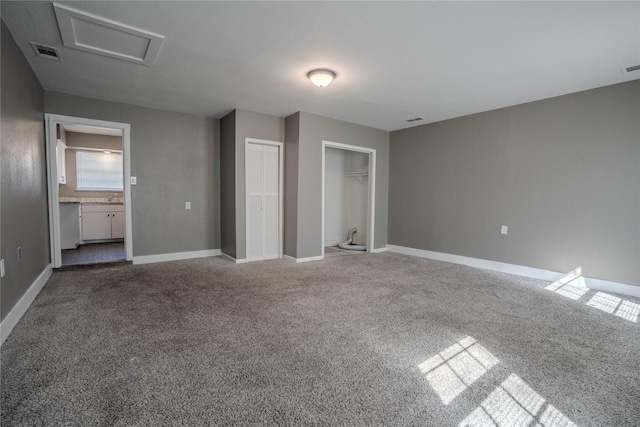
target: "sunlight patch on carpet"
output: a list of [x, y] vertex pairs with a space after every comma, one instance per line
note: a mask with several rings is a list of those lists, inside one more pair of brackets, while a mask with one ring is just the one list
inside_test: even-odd
[[581, 276], [582, 272], [582, 268], [578, 267], [560, 279], [546, 286], [545, 289], [576, 301], [585, 294], [589, 290], [587, 287], [583, 277]]
[[617, 316], [637, 324], [640, 313], [640, 304], [634, 303], [612, 295], [602, 292], [598, 292], [586, 303], [586, 305], [593, 307], [610, 314]]
[[500, 361], [471, 337], [466, 336], [436, 355], [418, 365], [418, 369], [422, 372], [432, 388], [438, 395], [442, 402], [447, 405], [451, 402], [461, 393], [486, 373]]
[[[637, 324], [640, 316], [640, 304], [636, 303], [602, 292], [598, 292], [590, 298], [586, 305], [596, 308], [604, 312], [617, 316]], [[582, 275], [582, 268], [578, 267], [560, 279], [546, 286], [545, 289], [573, 300], [578, 300], [591, 290], [586, 285], [585, 279]]]
[[515, 374], [512, 374], [499, 386], [466, 418], [458, 426], [524, 426], [557, 427], [575, 427], [574, 423], [557, 409], [543, 398], [519, 377]]

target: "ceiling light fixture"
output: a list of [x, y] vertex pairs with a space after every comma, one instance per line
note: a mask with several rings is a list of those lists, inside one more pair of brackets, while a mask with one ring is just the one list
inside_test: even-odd
[[314, 85], [318, 87], [323, 87], [327, 86], [332, 82], [336, 75], [333, 71], [325, 69], [316, 69], [309, 72], [307, 76]]

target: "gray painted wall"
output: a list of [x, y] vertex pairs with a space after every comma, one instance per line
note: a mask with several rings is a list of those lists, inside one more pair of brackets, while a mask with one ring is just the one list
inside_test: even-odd
[[[631, 284], [640, 285], [640, 120], [640, 80], [398, 131], [391, 133], [389, 243], [409, 247], [564, 272], [582, 267], [585, 276]], [[500, 225], [509, 225], [507, 236], [500, 234]]]
[[66, 131], [63, 126], [62, 127], [59, 123], [57, 126], [56, 124], [56, 129], [57, 139], [59, 139], [63, 141], [66, 145]]
[[284, 142], [284, 118], [277, 117], [243, 110], [236, 110], [236, 132], [235, 136], [236, 146], [236, 156], [235, 160], [236, 174], [236, 201], [236, 254], [238, 259], [242, 259], [246, 258], [246, 224], [245, 201], [245, 138], [250, 138], [281, 142]]
[[[45, 141], [44, 137], [43, 92], [42, 88], [3, 22], [1, 26], [1, 124], [0, 165], [1, 169], [0, 234], [1, 257], [5, 260], [6, 276], [0, 280], [0, 314], [2, 321], [50, 262], [48, 226]], [[22, 248], [22, 259], [18, 261], [18, 247]]]
[[[216, 155], [217, 151], [215, 136], [219, 121], [211, 118], [146, 108], [46, 91], [45, 96], [45, 112], [80, 117], [128, 123], [131, 125], [131, 176], [137, 176], [138, 184], [132, 188], [133, 250], [135, 256], [215, 249], [220, 248], [219, 184], [216, 180], [218, 176]], [[185, 210], [185, 201], [191, 201], [192, 210]]]
[[235, 202], [236, 192], [236, 168], [235, 164], [236, 150], [235, 146], [236, 122], [236, 111], [234, 110], [220, 120], [220, 188], [221, 210], [221, 251], [230, 256], [236, 258], [236, 206]]
[[285, 142], [284, 199], [284, 254], [295, 258], [297, 253], [297, 236], [298, 194], [298, 169], [299, 147], [299, 135], [300, 113], [295, 113], [285, 119]]
[[321, 255], [322, 235], [322, 202], [321, 198], [322, 184], [322, 140], [377, 149], [375, 227], [374, 248], [385, 248], [387, 243], [388, 184], [389, 174], [389, 132], [301, 112], [299, 118], [297, 215], [296, 258], [316, 257]]
[[[65, 153], [66, 169], [65, 173], [66, 179], [66, 184], [59, 184], [59, 197], [105, 197], [110, 194], [114, 194], [117, 197], [122, 197], [123, 192], [113, 191], [106, 192], [102, 191], [77, 191], [76, 154], [78, 150], [67, 149]], [[102, 149], [122, 150], [122, 138], [113, 136], [88, 134], [73, 132], [65, 132], [66, 146], [69, 147], [98, 148]]]

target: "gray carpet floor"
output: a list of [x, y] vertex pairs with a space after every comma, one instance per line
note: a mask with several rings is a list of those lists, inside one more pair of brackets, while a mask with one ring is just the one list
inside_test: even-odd
[[640, 426], [640, 327], [633, 313], [640, 300], [621, 296], [615, 309], [593, 303], [607, 299], [599, 292], [563, 293], [541, 281], [391, 253], [335, 257], [303, 264], [279, 260], [236, 265], [221, 257], [146, 265], [98, 265], [55, 272], [1, 349], [2, 425], [142, 426], [147, 425], [303, 425], [455, 426], [459, 425]]

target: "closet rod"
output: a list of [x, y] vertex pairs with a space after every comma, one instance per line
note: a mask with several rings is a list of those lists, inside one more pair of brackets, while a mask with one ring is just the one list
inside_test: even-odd
[[357, 172], [348, 172], [344, 174], [349, 177], [353, 177], [368, 176], [368, 171], [361, 171]]

